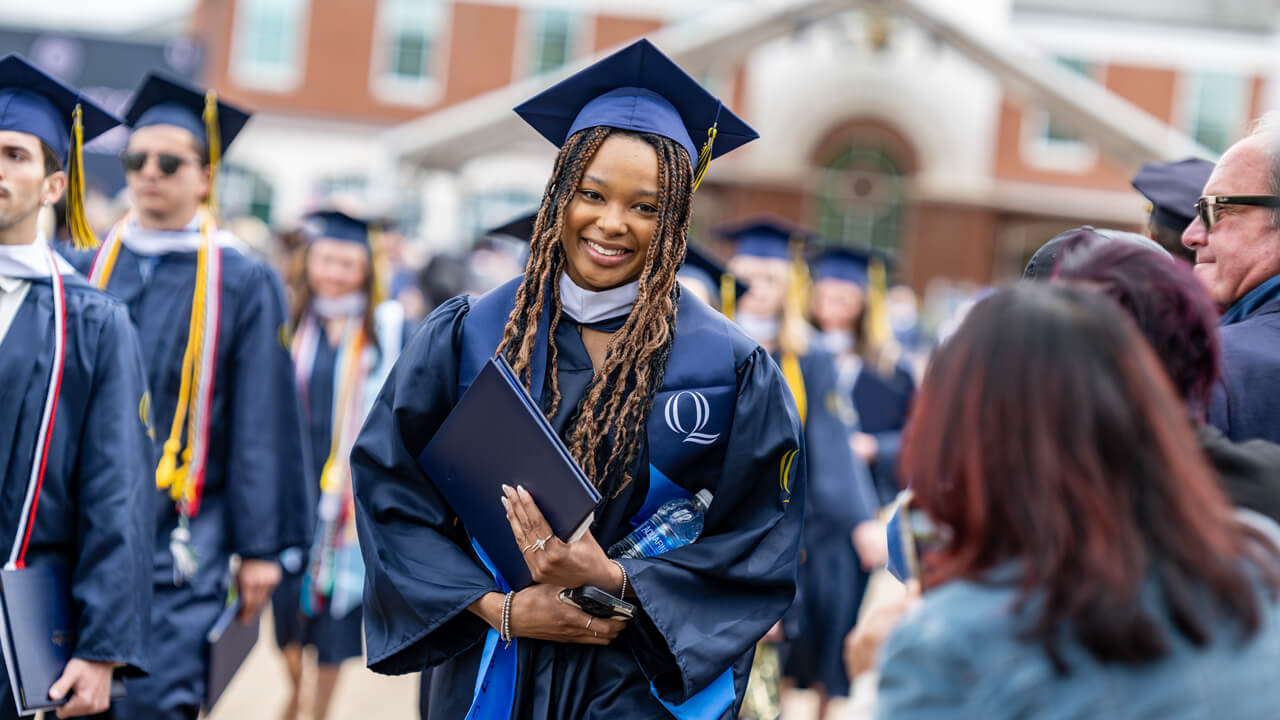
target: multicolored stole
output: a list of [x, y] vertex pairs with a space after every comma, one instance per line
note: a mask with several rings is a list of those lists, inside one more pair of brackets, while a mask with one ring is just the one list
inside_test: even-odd
[[54, 352], [49, 381], [25, 496], [20, 519], [5, 567], [6, 570], [22, 569], [25, 565], [25, 557], [28, 546], [45, 474], [49, 449], [51, 444], [65, 358], [66, 328], [65, 290], [62, 278], [62, 265], [67, 265], [46, 245], [44, 249], [47, 260], [47, 271], [53, 288]]
[[[178, 399], [169, 434], [156, 470], [156, 487], [167, 491], [176, 504], [180, 524], [171, 532], [170, 549], [174, 559], [174, 581], [179, 585], [198, 571], [198, 559], [192, 547], [189, 526], [190, 518], [198, 514], [205, 480], [220, 321], [221, 251], [215, 240], [217, 229], [212, 215], [202, 208], [197, 215], [200, 236], [197, 248], [197, 269]], [[106, 290], [127, 230], [135, 224], [131, 212], [115, 226], [95, 257], [89, 276], [90, 282], [100, 289]], [[175, 243], [167, 251], [186, 250], [192, 242], [186, 233], [176, 233]], [[186, 430], [185, 447], [182, 440], [184, 426]]]
[[[363, 590], [363, 562], [359, 552], [353, 519], [354, 509], [349, 456], [368, 408], [366, 386], [375, 365], [376, 352], [369, 346], [361, 316], [351, 316], [346, 321], [335, 364], [330, 450], [321, 475], [321, 497], [318, 507], [318, 523], [309, 564], [303, 582], [303, 611], [313, 618], [326, 611], [340, 619], [360, 604]], [[308, 312], [301, 322], [292, 344], [295, 375], [301, 397], [307, 397], [319, 343], [329, 341], [314, 314]]]

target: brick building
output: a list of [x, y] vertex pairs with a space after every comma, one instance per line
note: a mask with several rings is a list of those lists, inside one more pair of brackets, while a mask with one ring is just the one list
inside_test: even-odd
[[510, 107], [605, 50], [643, 35], [650, 37], [760, 129], [763, 139], [715, 164], [695, 202], [695, 241], [703, 242], [708, 225], [765, 208], [820, 228], [830, 243], [874, 244], [897, 252], [902, 277], [918, 287], [940, 274], [984, 282], [1014, 274], [1029, 251], [1059, 229], [1083, 223], [1134, 227], [1144, 218], [1144, 202], [1129, 189], [1128, 180], [1142, 161], [1219, 153], [1269, 104], [1280, 62], [1276, 0], [1182, 2], [1073, 0], [883, 0], [798, 0], [620, 3], [597, 0], [457, 2], [429, 0], [198, 0], [191, 25], [206, 48], [206, 81], [259, 112], [230, 157], [243, 206], [282, 222], [335, 193], [357, 194], [368, 206], [408, 218], [430, 247], [463, 247], [483, 228], [536, 203], [551, 166], [552, 148], [513, 116]]

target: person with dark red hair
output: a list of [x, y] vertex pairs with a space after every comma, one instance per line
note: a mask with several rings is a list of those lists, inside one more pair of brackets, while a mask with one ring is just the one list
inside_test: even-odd
[[942, 539], [922, 559], [923, 601], [894, 629], [881, 658], [877, 717], [901, 719], [948, 717], [1193, 717], [1273, 718], [1280, 699], [1275, 667], [1280, 666], [1280, 550], [1262, 529], [1239, 518], [1200, 450], [1185, 406], [1132, 320], [1104, 294], [1082, 287], [1025, 285], [995, 294], [974, 307], [957, 333], [937, 351], [919, 393], [902, 454], [902, 475]]
[[1205, 421], [1215, 383], [1220, 376], [1220, 343], [1217, 324], [1218, 316], [1212, 299], [1189, 265], [1137, 245], [1110, 242], [1083, 253], [1083, 257], [1060, 268], [1055, 276], [1059, 281], [1084, 283], [1099, 289], [1116, 301], [1135, 321], [1190, 411], [1201, 447], [1223, 483], [1224, 489], [1237, 506], [1256, 511], [1280, 522], [1280, 445], [1263, 440], [1234, 443]]

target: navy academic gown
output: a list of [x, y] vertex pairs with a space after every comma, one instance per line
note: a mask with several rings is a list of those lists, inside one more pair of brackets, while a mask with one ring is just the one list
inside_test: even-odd
[[[304, 453], [298, 400], [287, 336], [283, 289], [273, 270], [225, 245], [222, 252], [221, 308], [206, 478], [198, 515], [191, 519], [191, 541], [200, 559], [196, 577], [175, 585], [169, 539], [179, 517], [167, 491], [155, 491], [156, 531], [154, 537], [152, 634], [165, 640], [155, 646], [152, 676], [128, 683], [128, 696], [116, 716], [123, 718], [194, 718], [205, 692], [207, 633], [224, 605], [229, 582], [228, 561], [233, 553], [245, 558], [274, 559], [286, 548], [306, 545], [311, 539], [316, 499]], [[194, 288], [197, 252], [173, 252], [147, 258], [122, 245], [107, 290], [127, 304], [146, 356], [156, 422], [156, 457], [160, 456], [176, 407]]]
[[[136, 335], [122, 304], [89, 287], [81, 277], [65, 275], [66, 338], [64, 370], [45, 475], [26, 557], [28, 567], [59, 561], [73, 567], [71, 592], [80, 617], [74, 656], [87, 660], [123, 663], [126, 676], [157, 668], [150, 658], [151, 553], [154, 524], [154, 449], [150, 441], [144, 366]], [[6, 560], [25, 496], [53, 360], [53, 293], [50, 281], [34, 279], [0, 347], [0, 509], [0, 536]], [[7, 672], [0, 673], [0, 718], [16, 718]]]
[[863, 568], [851, 540], [855, 525], [873, 518], [879, 506], [868, 468], [854, 456], [849, 443], [851, 429], [840, 417], [839, 403], [848, 401], [841, 396], [835, 365], [829, 353], [816, 349], [799, 359], [805, 387], [807, 409], [804, 430], [806, 444], [808, 501], [806, 508], [799, 599], [788, 618], [783, 673], [803, 687], [821, 683], [831, 695], [848, 695], [848, 682], [843, 661], [843, 640], [855, 623], [869, 576]]
[[[680, 480], [683, 487], [708, 487], [714, 496], [700, 541], [660, 557], [623, 561], [640, 603], [639, 616], [613, 645], [601, 647], [517, 639], [519, 661], [512, 716], [539, 720], [666, 717], [649, 683], [670, 702], [681, 703], [733, 667], [734, 701], [720, 717], [735, 718], [745, 686], [754, 644], [781, 616], [793, 600], [804, 496], [802, 475], [795, 471], [785, 493], [779, 486], [782, 461], [799, 453], [799, 425], [785, 380], [765, 352], [716, 312], [686, 293], [678, 309], [677, 332], [686, 313], [722, 327], [733, 357], [726, 397], [734, 409], [725, 423], [718, 472]], [[457, 401], [460, 348], [472, 301], [461, 296], [443, 304], [426, 319], [407, 346], [373, 408], [352, 454], [358, 530], [366, 562], [365, 621], [369, 668], [395, 675], [432, 667], [429, 706], [431, 720], [464, 718], [471, 703], [488, 625], [466, 608], [497, 586], [474, 553], [456, 517], [415, 460]], [[574, 323], [565, 317], [556, 334], [561, 405], [551, 424], [564, 439], [592, 375], [592, 364]], [[644, 450], [632, 469], [634, 482], [597, 507], [593, 535], [605, 549], [629, 533], [651, 485]]]
[[901, 434], [907, 420], [916, 385], [909, 371], [898, 365], [890, 376], [882, 375], [864, 365], [859, 372], [852, 391], [854, 408], [857, 414], [859, 430], [876, 437], [878, 448], [872, 470], [881, 505], [888, 505], [896, 496], [899, 490], [896, 467], [901, 444]]
[[1222, 355], [1222, 375], [1215, 388], [1208, 416], [1209, 422], [1235, 443], [1259, 438], [1280, 444], [1280, 296], [1273, 296], [1238, 322], [1220, 328]]

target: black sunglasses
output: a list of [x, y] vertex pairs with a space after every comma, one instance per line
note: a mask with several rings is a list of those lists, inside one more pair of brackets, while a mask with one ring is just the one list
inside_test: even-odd
[[[167, 176], [175, 174], [182, 165], [189, 161], [182, 156], [166, 153], [156, 153], [155, 155], [158, 167], [163, 174]], [[142, 170], [151, 154], [144, 152], [126, 152], [120, 154], [121, 165], [126, 172], [138, 172]]]
[[1212, 230], [1218, 221], [1217, 205], [1229, 205], [1256, 206], [1274, 208], [1280, 208], [1280, 196], [1274, 195], [1205, 196], [1200, 197], [1195, 206], [1199, 217], [1204, 225], [1207, 232]]

